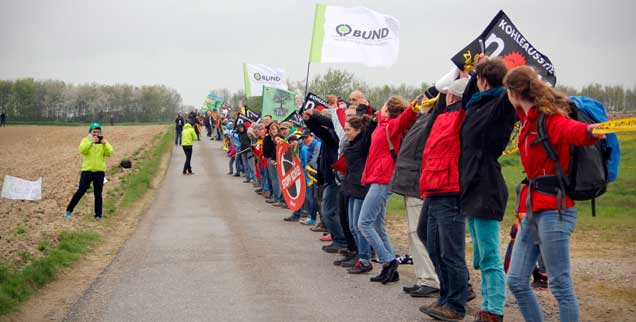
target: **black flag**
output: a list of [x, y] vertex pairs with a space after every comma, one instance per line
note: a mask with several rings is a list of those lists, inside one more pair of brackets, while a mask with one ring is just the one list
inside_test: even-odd
[[304, 102], [299, 113], [301, 116], [303, 112], [308, 109], [315, 109], [322, 110], [326, 108], [329, 108], [329, 104], [328, 101], [310, 92], [309, 92], [306, 97]]
[[503, 11], [498, 13], [479, 37], [458, 53], [451, 59], [456, 66], [462, 70], [469, 70], [474, 68], [478, 54], [484, 53], [490, 57], [500, 57], [505, 61], [509, 69], [517, 66], [526, 65], [533, 66], [539, 74], [543, 80], [554, 86], [556, 85], [555, 69], [549, 58], [540, 52], [526, 39]]

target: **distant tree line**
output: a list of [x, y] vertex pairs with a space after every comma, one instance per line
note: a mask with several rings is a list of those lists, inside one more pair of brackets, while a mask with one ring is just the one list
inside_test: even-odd
[[182, 99], [179, 93], [175, 90], [162, 85], [142, 86], [134, 86], [125, 84], [103, 85], [93, 83], [77, 85], [55, 80], [36, 80], [28, 78], [13, 80], [0, 80], [0, 110], [7, 114], [10, 121], [74, 122], [88, 122], [93, 121], [108, 122], [112, 116], [116, 122], [146, 122], [171, 120], [177, 112], [182, 110]]
[[[374, 108], [379, 109], [388, 98], [393, 95], [398, 95], [410, 100], [423, 93], [432, 84], [424, 83], [417, 86], [403, 84], [397, 85], [371, 85], [359, 79], [352, 73], [342, 70], [330, 69], [324, 74], [315, 75], [310, 81], [308, 91], [318, 95], [324, 98], [328, 95], [337, 95], [347, 102], [350, 93], [356, 89], [363, 89]], [[636, 113], [636, 86], [627, 89], [622, 86], [606, 86], [596, 83], [584, 87], [579, 90], [575, 88], [561, 85], [556, 88], [569, 96], [574, 95], [589, 96], [602, 102], [610, 113]], [[238, 106], [240, 100], [245, 100], [244, 91], [233, 92], [227, 89], [218, 89], [211, 91], [227, 100], [233, 107]], [[288, 82], [289, 89], [295, 92], [304, 99], [305, 81]], [[248, 97], [247, 102], [248, 106], [256, 112], [261, 113], [261, 97]]]

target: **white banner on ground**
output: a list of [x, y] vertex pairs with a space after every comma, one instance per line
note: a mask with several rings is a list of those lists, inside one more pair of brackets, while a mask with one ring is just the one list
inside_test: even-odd
[[363, 64], [371, 67], [380, 66], [391, 66], [397, 61], [399, 49], [399, 36], [400, 24], [397, 18], [382, 14], [364, 7], [349, 8], [317, 4], [316, 9], [309, 62], [331, 63], [350, 62]]
[[3, 185], [1, 196], [3, 198], [17, 200], [41, 200], [42, 196], [42, 180], [41, 176], [37, 181], [30, 181], [7, 175], [5, 175]]
[[244, 63], [243, 65], [246, 97], [257, 96], [262, 96], [263, 86], [272, 87], [286, 90], [288, 89], [287, 80], [287, 75], [285, 70], [280, 68], [274, 68], [261, 64], [250, 64]]

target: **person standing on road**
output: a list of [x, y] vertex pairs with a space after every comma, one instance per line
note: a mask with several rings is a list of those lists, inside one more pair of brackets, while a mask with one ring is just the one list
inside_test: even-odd
[[103, 137], [101, 129], [101, 125], [96, 122], [92, 122], [89, 128], [88, 135], [82, 139], [79, 147], [79, 151], [82, 156], [82, 168], [79, 187], [73, 196], [66, 209], [65, 217], [71, 217], [72, 212], [92, 183], [95, 200], [94, 208], [95, 214], [95, 218], [99, 221], [102, 217], [102, 191], [106, 168], [105, 157], [110, 157], [113, 153], [113, 146]]
[[175, 128], [176, 132], [175, 145], [180, 145], [182, 140], [182, 134], [183, 128], [185, 121], [181, 113], [179, 113], [175, 121], [176, 126]]
[[0, 127], [5, 127], [6, 125], [6, 115], [3, 111], [0, 115]]
[[192, 125], [189, 123], [185, 123], [182, 134], [182, 145], [184, 152], [186, 156], [186, 159], [183, 170], [183, 175], [190, 175], [194, 174], [191, 167], [191, 161], [193, 141], [197, 140], [197, 136]]

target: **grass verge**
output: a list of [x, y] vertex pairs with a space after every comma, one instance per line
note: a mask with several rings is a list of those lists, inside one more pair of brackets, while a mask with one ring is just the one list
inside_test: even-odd
[[[49, 126], [88, 126], [91, 122], [66, 122], [44, 121], [12, 121], [6, 125], [8, 126], [15, 125], [15, 126], [22, 125]], [[113, 126], [127, 126], [150, 125], [168, 125], [173, 124], [173, 121], [159, 121], [155, 122], [115, 122]], [[110, 122], [106, 121], [104, 122], [99, 122], [104, 126], [110, 126]]]
[[38, 248], [44, 255], [44, 256], [32, 262], [19, 271], [13, 271], [6, 267], [0, 265], [0, 316], [11, 312], [21, 303], [30, 297], [35, 291], [54, 279], [59, 270], [70, 265], [78, 260], [82, 254], [87, 253], [90, 249], [90, 247], [99, 241], [99, 234], [92, 232], [67, 231], [60, 233], [58, 245], [53, 247], [48, 243], [41, 243]]
[[[60, 234], [56, 246], [52, 241], [44, 240], [39, 243], [37, 248], [43, 255], [33, 261], [31, 256], [24, 261], [31, 261], [19, 271], [0, 265], [0, 316], [13, 312], [19, 305], [25, 301], [38, 289], [44, 286], [55, 278], [59, 270], [72, 264], [81, 258], [81, 255], [87, 253], [100, 240], [100, 236], [97, 232], [87, 231], [65, 231]], [[134, 157], [135, 161], [132, 169], [126, 171], [119, 185], [108, 192], [104, 204], [105, 219], [102, 224], [109, 225], [108, 217], [116, 213], [118, 209], [129, 207], [143, 196], [151, 186], [152, 181], [159, 173], [162, 156], [170, 150], [174, 136], [173, 131], [166, 131], [154, 137], [150, 150], [138, 151]], [[109, 175], [113, 176], [123, 171], [118, 166], [108, 170]]]

